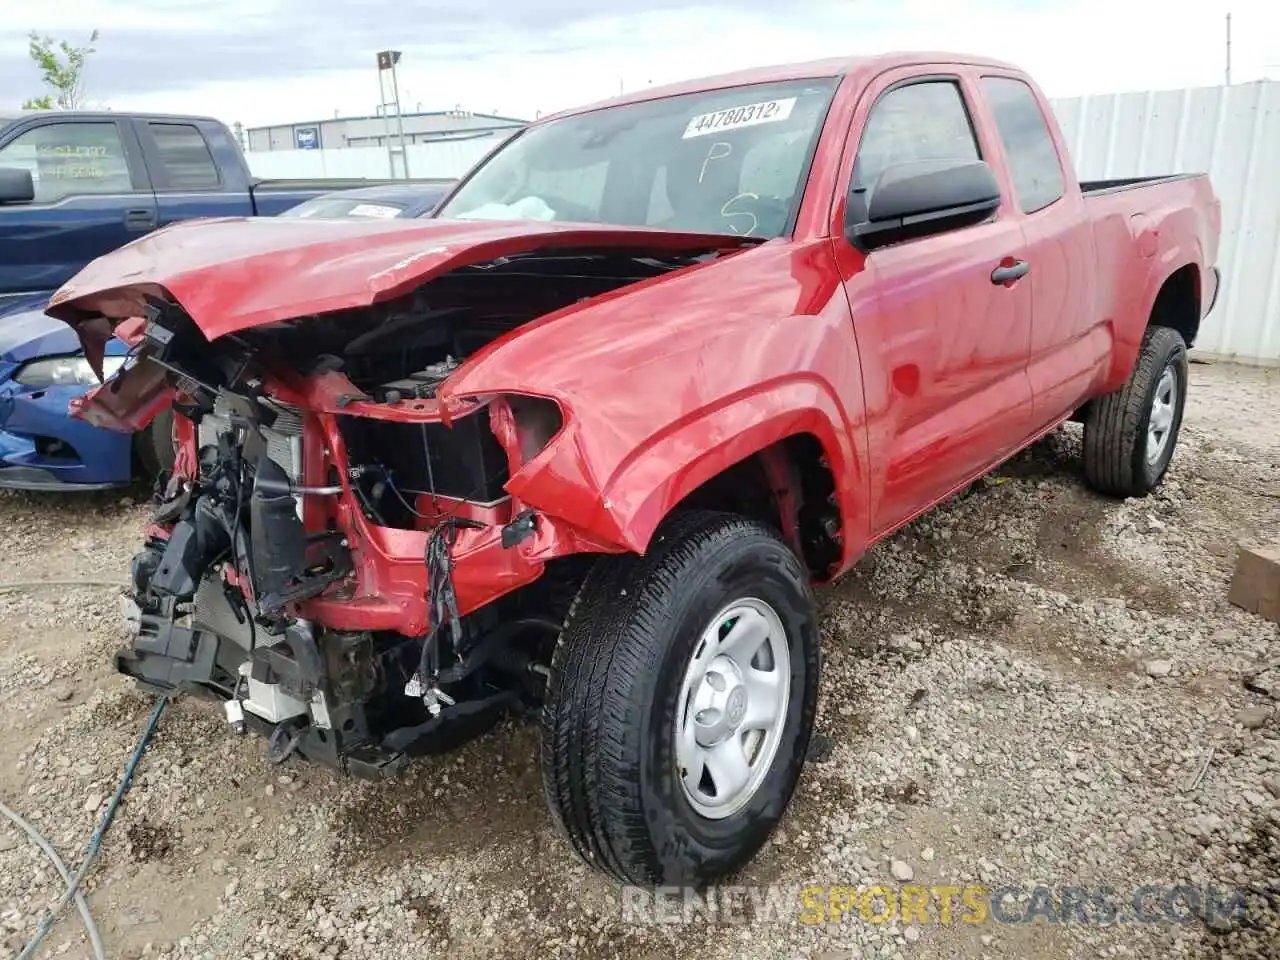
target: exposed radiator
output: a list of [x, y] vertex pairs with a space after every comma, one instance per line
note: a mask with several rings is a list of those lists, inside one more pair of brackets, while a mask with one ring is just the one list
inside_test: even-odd
[[[301, 413], [297, 408], [273, 401], [269, 406], [278, 414], [273, 426], [262, 429], [268, 457], [282, 468], [293, 482], [302, 483], [302, 445], [303, 423]], [[200, 447], [216, 444], [218, 435], [229, 428], [229, 411], [220, 397], [212, 414], [206, 415], [199, 424], [198, 439]]]

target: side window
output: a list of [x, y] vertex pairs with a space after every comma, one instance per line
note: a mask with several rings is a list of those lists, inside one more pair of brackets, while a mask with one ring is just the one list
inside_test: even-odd
[[992, 110], [1010, 169], [1018, 201], [1023, 212], [1030, 213], [1044, 208], [1061, 198], [1065, 189], [1063, 172], [1052, 136], [1036, 97], [1028, 85], [1016, 79], [999, 77], [986, 77], [982, 82], [984, 93]]
[[189, 124], [167, 123], [149, 123], [149, 130], [156, 144], [169, 187], [178, 190], [194, 190], [216, 188], [221, 183], [219, 172], [203, 136], [197, 127]]
[[0, 149], [0, 166], [22, 168], [30, 171], [34, 182], [36, 203], [51, 203], [73, 195], [132, 193], [133, 187], [119, 130], [114, 122], [68, 122], [48, 124], [28, 130]]
[[896, 164], [928, 160], [976, 160], [981, 158], [971, 122], [959, 87], [955, 82], [938, 80], [915, 83], [887, 91], [872, 107], [862, 135], [854, 168], [852, 187], [854, 191], [866, 191], [872, 188], [885, 169]]

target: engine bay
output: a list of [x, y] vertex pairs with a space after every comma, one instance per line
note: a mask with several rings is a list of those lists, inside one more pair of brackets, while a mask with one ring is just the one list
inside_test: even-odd
[[699, 262], [697, 257], [651, 257], [622, 252], [565, 250], [550, 254], [524, 254], [459, 268], [434, 279], [407, 296], [383, 304], [296, 319], [243, 333], [243, 340], [264, 355], [287, 357], [303, 375], [331, 369], [342, 372], [356, 388], [382, 402], [394, 402], [411, 397], [429, 397], [460, 363], [513, 330], [564, 307]]

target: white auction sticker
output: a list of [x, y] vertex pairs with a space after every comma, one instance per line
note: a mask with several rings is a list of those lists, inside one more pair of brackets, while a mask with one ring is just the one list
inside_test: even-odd
[[770, 100], [726, 109], [693, 117], [686, 126], [682, 139], [686, 139], [718, 133], [728, 130], [748, 127], [768, 123], [784, 121], [790, 116], [796, 102], [796, 97], [777, 100]]

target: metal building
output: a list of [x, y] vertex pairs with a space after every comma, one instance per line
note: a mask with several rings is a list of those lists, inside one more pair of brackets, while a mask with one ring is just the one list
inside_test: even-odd
[[[395, 116], [344, 117], [246, 129], [246, 147], [251, 152], [298, 150], [328, 150], [367, 147], [381, 147], [398, 142]], [[523, 120], [459, 110], [406, 113], [401, 116], [406, 146], [443, 140], [504, 139], [527, 124]]]

